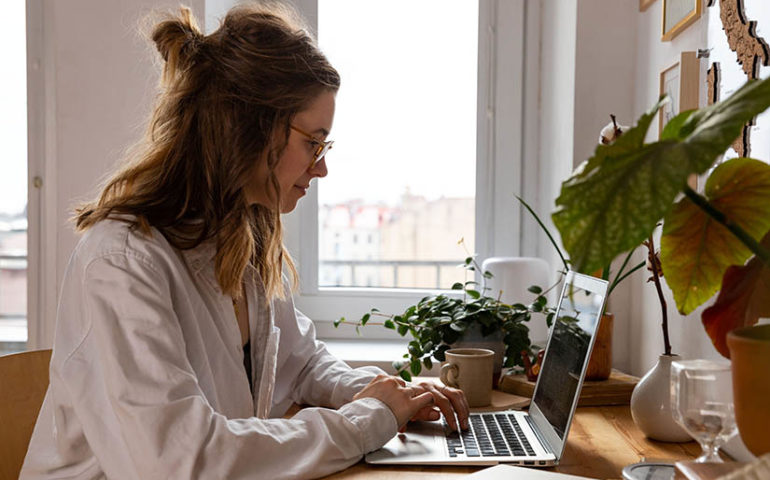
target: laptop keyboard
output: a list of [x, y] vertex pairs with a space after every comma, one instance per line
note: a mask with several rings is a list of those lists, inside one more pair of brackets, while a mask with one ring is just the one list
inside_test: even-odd
[[468, 457], [526, 456], [534, 456], [535, 452], [526, 437], [514, 414], [474, 413], [469, 416], [470, 429], [459, 432], [449, 429], [445, 419], [443, 421], [446, 433], [446, 441], [450, 457], [461, 455]]

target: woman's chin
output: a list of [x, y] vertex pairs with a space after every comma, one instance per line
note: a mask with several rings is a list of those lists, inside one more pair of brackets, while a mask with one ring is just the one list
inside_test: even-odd
[[280, 210], [281, 214], [286, 214], [292, 212], [296, 208], [299, 198], [289, 198], [291, 199], [286, 199], [281, 202]]

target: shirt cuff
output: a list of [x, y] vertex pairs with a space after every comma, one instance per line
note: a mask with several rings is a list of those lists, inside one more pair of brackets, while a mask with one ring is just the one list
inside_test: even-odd
[[396, 419], [390, 408], [383, 402], [375, 398], [368, 397], [358, 399], [342, 406], [338, 411], [358, 428], [362, 441], [363, 452], [368, 453], [381, 447], [397, 434], [398, 427]]
[[349, 403], [353, 397], [379, 374], [387, 374], [378, 367], [370, 366], [365, 366], [354, 369], [350, 369], [340, 376], [333, 390], [331, 398], [331, 405], [336, 407]]

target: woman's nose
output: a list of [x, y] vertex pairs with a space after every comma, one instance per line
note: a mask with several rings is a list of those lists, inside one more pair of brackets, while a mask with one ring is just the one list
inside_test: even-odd
[[309, 173], [314, 177], [325, 177], [328, 173], [327, 167], [325, 161], [325, 156], [317, 162], [309, 169]]

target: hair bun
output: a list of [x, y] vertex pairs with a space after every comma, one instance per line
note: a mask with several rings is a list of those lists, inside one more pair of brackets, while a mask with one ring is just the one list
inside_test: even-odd
[[168, 15], [166, 19], [156, 24], [152, 30], [151, 38], [166, 64], [164, 76], [173, 76], [177, 69], [186, 67], [194, 57], [204, 37], [189, 7], [181, 7], [179, 16]]

